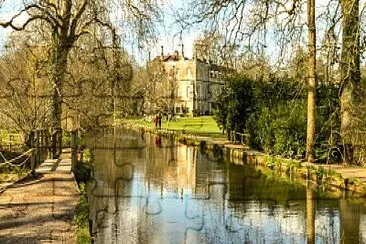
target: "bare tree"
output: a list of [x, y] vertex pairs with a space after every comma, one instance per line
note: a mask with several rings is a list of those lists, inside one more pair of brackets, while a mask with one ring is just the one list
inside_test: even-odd
[[306, 145], [307, 161], [311, 163], [315, 158], [315, 149], [314, 151], [316, 116], [316, 36], [315, 13], [315, 0], [308, 0], [308, 53], [308, 93], [307, 116], [307, 141]]
[[303, 26], [308, 25], [308, 107], [307, 134], [307, 157], [308, 161], [314, 161], [315, 121], [316, 99], [316, 37], [315, 14], [315, 1], [311, 0], [307, 2], [308, 12], [308, 18], [306, 22], [302, 21], [303, 5], [303, 1], [297, 0], [290, 1], [290, 0], [279, 1], [275, 0], [261, 1], [237, 1], [233, 0], [225, 1], [209, 1], [201, 0], [190, 3], [191, 14], [194, 20], [189, 22], [189, 18], [178, 13], [179, 19], [179, 23], [184, 27], [196, 24], [206, 24], [207, 27], [215, 31], [223, 29], [225, 38], [229, 42], [239, 45], [242, 49], [261, 53], [267, 45], [267, 35], [270, 34], [272, 38], [275, 37], [280, 50], [281, 54], [285, 54], [289, 43], [302, 40]]
[[342, 13], [342, 46], [341, 69], [341, 85], [340, 89], [341, 99], [341, 132], [345, 145], [346, 161], [352, 161], [352, 153], [350, 137], [350, 130], [352, 122], [351, 113], [351, 108], [353, 101], [354, 92], [356, 84], [360, 82], [360, 30], [359, 7], [359, 0], [340, 0], [340, 2]]
[[52, 89], [47, 80], [42, 74], [46, 73], [46, 67], [47, 52], [41, 47], [30, 47], [24, 44], [22, 39], [18, 40], [15, 40], [7, 44], [7, 53], [0, 58], [0, 66], [2, 67], [0, 71], [0, 113], [6, 116], [7, 126], [13, 129], [18, 129], [24, 133], [28, 133], [32, 130], [45, 127], [50, 125], [49, 115], [50, 111], [50, 98], [49, 94]]
[[[117, 40], [116, 33], [116, 29], [111, 22], [109, 14], [108, 4], [118, 6], [128, 19], [139, 35], [147, 35], [147, 23], [150, 23], [151, 18], [150, 14], [153, 13], [153, 4], [149, 1], [136, 1], [124, 0], [114, 1], [72, 0], [61, 0], [57, 1], [45, 0], [29, 1], [23, 1], [23, 6], [19, 13], [13, 16], [10, 20], [0, 23], [0, 26], [5, 28], [9, 27], [17, 31], [25, 31], [29, 25], [36, 22], [47, 27], [51, 34], [51, 49], [49, 74], [50, 80], [53, 85], [52, 110], [52, 126], [58, 130], [58, 139], [61, 143], [61, 123], [62, 105], [63, 85], [67, 71], [69, 53], [76, 42], [82, 35], [97, 34], [91, 30], [96, 26], [110, 30], [113, 42]], [[17, 20], [21, 15], [26, 15], [28, 17], [26, 21], [20, 25], [15, 24]]]

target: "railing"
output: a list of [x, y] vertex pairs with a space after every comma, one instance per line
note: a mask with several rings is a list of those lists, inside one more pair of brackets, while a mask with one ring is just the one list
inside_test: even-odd
[[[32, 150], [31, 161], [31, 169], [33, 173], [37, 167], [47, 158], [51, 156], [54, 158], [56, 155], [54, 150], [50, 150], [56, 146], [54, 139], [54, 133], [51, 133], [49, 129], [37, 129], [39, 130], [34, 130], [30, 132], [28, 140], [26, 141], [26, 145]], [[52, 151], [52, 155], [49, 154]]]
[[[44, 161], [48, 157], [48, 153], [50, 148], [50, 137], [49, 133], [47, 129], [40, 130], [35, 130], [30, 132], [25, 141], [23, 140], [15, 140], [13, 136], [9, 134], [9, 140], [5, 142], [9, 142], [9, 151], [14, 149], [13, 147], [15, 144], [12, 142], [17, 141], [16, 145], [23, 149], [25, 145], [28, 149], [25, 152], [18, 156], [11, 159], [7, 159], [1, 152], [0, 155], [3, 161], [0, 166], [8, 165], [12, 168], [19, 168], [26, 167], [30, 169], [32, 173], [33, 173], [40, 163]], [[23, 141], [23, 143], [19, 143]]]
[[235, 144], [240, 144], [245, 145], [247, 140], [249, 136], [248, 134], [236, 132], [234, 131], [230, 132], [229, 131], [228, 137], [229, 141]]
[[[60, 157], [62, 150], [62, 135], [59, 130], [45, 129], [38, 129], [36, 130], [32, 130], [21, 145], [23, 149], [25, 145], [29, 149], [20, 155], [12, 159], [6, 159], [4, 155], [0, 151], [0, 158], [4, 161], [0, 163], [0, 166], [6, 165], [10, 165], [12, 167], [26, 167], [30, 169], [33, 174], [38, 166], [48, 158], [58, 159]], [[77, 162], [78, 156], [78, 130], [71, 131], [71, 148], [72, 170], [74, 171]]]
[[78, 138], [79, 130], [73, 130], [71, 133], [71, 159], [72, 165], [71, 169], [74, 173], [76, 166], [76, 165], [78, 161]]

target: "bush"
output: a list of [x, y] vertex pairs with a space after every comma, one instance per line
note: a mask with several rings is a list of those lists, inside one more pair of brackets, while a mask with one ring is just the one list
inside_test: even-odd
[[265, 107], [254, 113], [252, 115], [248, 122], [247, 126], [251, 145], [259, 149], [263, 149], [269, 153], [278, 154], [291, 157], [297, 155], [303, 155], [305, 151], [306, 137], [306, 111], [306, 105], [302, 102], [293, 102], [286, 104], [281, 104], [272, 109]]
[[227, 86], [222, 90], [221, 94], [217, 97], [216, 108], [214, 112], [214, 117], [220, 128], [229, 132], [234, 131], [238, 132], [242, 132], [245, 128], [245, 122], [249, 117], [251, 108], [253, 107], [253, 102], [252, 100], [253, 96], [252, 91], [253, 93], [252, 85], [253, 81], [246, 77], [240, 76], [235, 76], [227, 78]]
[[[227, 79], [227, 85], [217, 99], [217, 109], [215, 113], [215, 119], [220, 126], [228, 132], [234, 130], [238, 132], [245, 132], [249, 134], [249, 142], [250, 146], [274, 154], [290, 157], [305, 157], [306, 147], [307, 105], [307, 97], [306, 88], [303, 84], [291, 79], [281, 79], [273, 78], [269, 81], [258, 80], [254, 81], [244, 77], [238, 76]], [[316, 138], [316, 149], [317, 157], [328, 160], [338, 158], [335, 149], [340, 139], [337, 135], [339, 131], [339, 101], [337, 92], [339, 88], [332, 86], [326, 86], [324, 85], [318, 88]]]
[[76, 164], [75, 171], [75, 177], [78, 182], [83, 182], [85, 183], [91, 180], [92, 170], [93, 172], [93, 167], [91, 163], [83, 162], [79, 162]]

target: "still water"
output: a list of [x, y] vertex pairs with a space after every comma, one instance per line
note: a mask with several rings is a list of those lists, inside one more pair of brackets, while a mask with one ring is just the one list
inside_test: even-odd
[[366, 200], [330, 197], [323, 192], [316, 191], [281, 180], [274, 176], [265, 176], [251, 166], [242, 166], [216, 159], [194, 148], [146, 134], [120, 130], [87, 139], [87, 145], [91, 150], [95, 166], [93, 180], [88, 187], [88, 191], [94, 243], [308, 243], [366, 243]]

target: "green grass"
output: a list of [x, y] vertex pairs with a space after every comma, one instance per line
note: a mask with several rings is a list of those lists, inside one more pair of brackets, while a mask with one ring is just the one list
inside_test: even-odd
[[91, 238], [89, 230], [89, 207], [86, 195], [85, 185], [82, 181], [79, 185], [80, 193], [81, 191], [80, 199], [76, 207], [74, 219], [74, 221], [77, 226], [76, 235], [77, 233], [77, 242], [78, 244], [91, 243]]
[[[217, 125], [215, 121], [212, 116], [203, 116], [201, 117], [186, 117], [178, 118], [174, 121], [167, 122], [164, 117], [162, 121], [162, 129], [166, 129], [179, 131], [183, 131], [190, 134], [194, 134], [200, 136], [207, 136], [217, 138], [225, 138], [225, 136]], [[153, 121], [146, 121], [142, 119], [130, 119], [129, 121], [137, 124], [145, 126], [145, 127], [154, 128], [155, 126]]]
[[[88, 182], [91, 178], [92, 167], [92, 163], [90, 159], [90, 156], [86, 156], [83, 161], [78, 163], [74, 172], [79, 188], [80, 192], [80, 198], [75, 210], [74, 222], [77, 227], [76, 233], [77, 237], [77, 244], [91, 243], [91, 234], [89, 230], [89, 205], [87, 197], [86, 186], [86, 182]], [[88, 155], [90, 154], [90, 150], [84, 148], [84, 150]]]
[[14, 132], [1, 129], [0, 132], [0, 145], [4, 147], [9, 146], [9, 144], [14, 145], [20, 145], [24, 143], [23, 136], [23, 135], [19, 133], [14, 131]]

